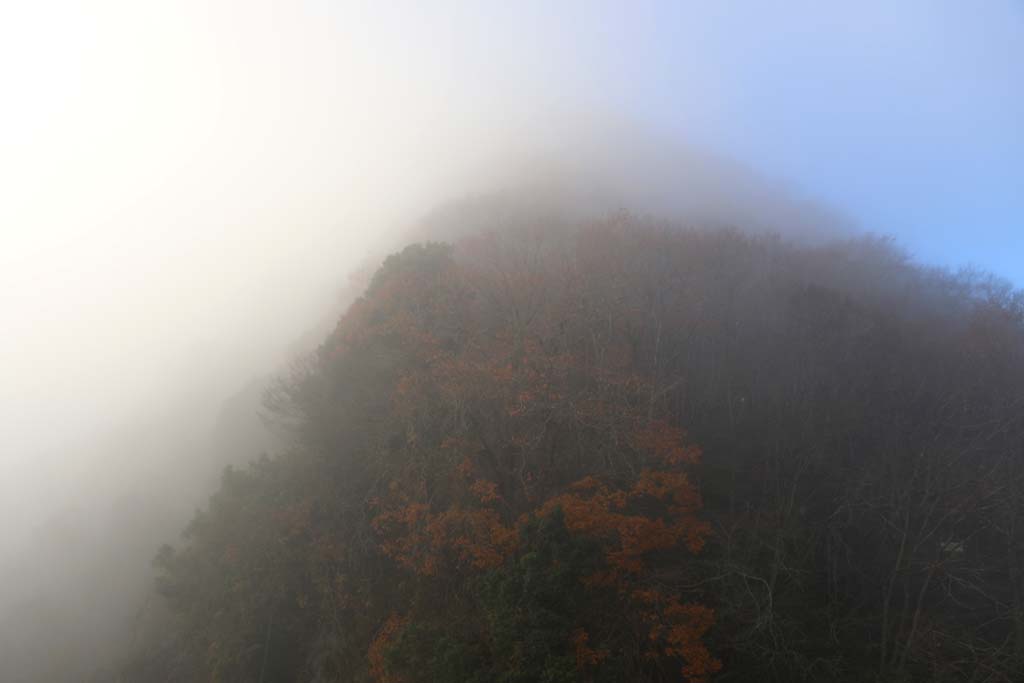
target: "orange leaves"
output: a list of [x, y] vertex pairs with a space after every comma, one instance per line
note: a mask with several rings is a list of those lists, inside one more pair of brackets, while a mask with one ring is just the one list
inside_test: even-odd
[[[683, 539], [691, 551], [699, 552], [710, 528], [694, 516], [700, 505], [699, 497], [684, 473], [644, 470], [628, 491], [616, 490], [592, 477], [587, 477], [570, 486], [570, 492], [550, 499], [541, 507], [541, 514], [548, 514], [556, 508], [561, 508], [567, 528], [571, 531], [599, 539], [607, 544], [606, 557], [614, 569], [635, 574], [643, 570], [643, 558], [650, 552], [672, 548]], [[644, 501], [659, 503], [662, 516], [628, 512], [629, 504]]]
[[518, 536], [515, 529], [505, 526], [496, 512], [489, 510], [468, 510], [452, 509], [434, 517], [427, 528], [436, 548], [446, 545], [454, 551], [461, 566], [468, 565], [477, 570], [489, 569], [501, 565], [515, 548], [518, 542]]
[[425, 561], [418, 560], [420, 540], [418, 531], [429, 516], [428, 505], [412, 503], [398, 509], [382, 512], [372, 519], [372, 527], [382, 538], [381, 549], [388, 556], [407, 568], [417, 570]]
[[[376, 516], [372, 523], [381, 538], [381, 547], [384, 553], [406, 568], [425, 576], [436, 576], [445, 565], [454, 564], [456, 568], [482, 570], [499, 566], [517, 546], [518, 538], [515, 529], [505, 525], [495, 510], [471, 510], [457, 507], [431, 514], [425, 504], [411, 504], [397, 510], [384, 512]], [[479, 491], [486, 497], [498, 498], [491, 482], [477, 482]]]
[[462, 459], [456, 467], [456, 472], [465, 479], [468, 479], [472, 477], [475, 469], [475, 466], [471, 458], [467, 456]]
[[[397, 360], [381, 450], [383, 461], [371, 523], [381, 552], [410, 573], [416, 589], [456, 585], [475, 573], [501, 567], [527, 539], [508, 520], [525, 520], [561, 509], [565, 530], [589, 540], [572, 544], [586, 550], [588, 563], [580, 568], [584, 591], [614, 604], [644, 622], [651, 657], [684, 659], [683, 675], [701, 681], [719, 666], [700, 641], [714, 619], [710, 610], [656, 593], [634, 592], [647, 583], [657, 563], [669, 563], [668, 576], [679, 576], [683, 547], [696, 554], [711, 531], [698, 516], [702, 500], [683, 468], [700, 460], [700, 450], [688, 443], [683, 429], [650, 417], [664, 406], [653, 403], [652, 379], [634, 362], [638, 352], [634, 323], [615, 314], [614, 291], [599, 299], [583, 291], [562, 291], [557, 298], [523, 299], [514, 287], [503, 300], [494, 287], [506, 286], [453, 261], [415, 261], [430, 254], [395, 260], [351, 314], [362, 328], [361, 339], [338, 332], [338, 342], [385, 345]], [[622, 653], [623, 645], [603, 630], [586, 631], [600, 618], [591, 613], [569, 637], [577, 668], [588, 675]], [[396, 618], [383, 626], [370, 652], [372, 673], [378, 681], [386, 681], [382, 652], [404, 623]]]
[[695, 554], [702, 549], [705, 539], [710, 533], [709, 525], [695, 517], [701, 506], [701, 500], [696, 488], [692, 486], [686, 474], [678, 471], [663, 471], [644, 469], [629, 493], [633, 499], [646, 497], [659, 501], [664, 505], [669, 518], [675, 520], [670, 531], [676, 536], [676, 540], [684, 539], [689, 550]]
[[607, 490], [607, 487], [597, 478], [593, 476], [587, 476], [569, 485], [569, 489], [573, 491], [583, 492], [588, 491]]
[[631, 493], [635, 496], [649, 496], [656, 499], [670, 499], [678, 503], [688, 501], [693, 508], [699, 507], [699, 500], [685, 473], [676, 471], [653, 471], [649, 469], [644, 469], [634, 484]]
[[685, 464], [695, 464], [700, 461], [701, 453], [700, 448], [686, 443], [686, 434], [683, 430], [662, 420], [646, 421], [632, 434], [632, 440], [636, 448], [642, 452], [648, 453], [664, 464], [671, 466], [677, 466]]
[[588, 633], [582, 628], [578, 628], [572, 634], [571, 639], [574, 649], [576, 660], [577, 669], [581, 671], [587, 670], [595, 666], [608, 657], [609, 654], [607, 650], [596, 650], [588, 647], [589, 637]]
[[389, 674], [386, 667], [385, 653], [398, 633], [404, 628], [409, 620], [405, 617], [392, 613], [380, 628], [372, 642], [367, 653], [371, 677], [378, 683], [402, 683], [403, 678]]
[[714, 623], [714, 611], [701, 605], [684, 603], [676, 596], [664, 596], [657, 590], [648, 588], [634, 591], [633, 598], [643, 605], [641, 616], [649, 628], [648, 638], [655, 650], [667, 656], [681, 658], [686, 662], [680, 671], [690, 683], [704, 683], [709, 676], [721, 669], [721, 662], [712, 656], [703, 642], [702, 638]]
[[500, 501], [500, 497], [497, 492], [497, 487], [495, 483], [484, 480], [478, 480], [471, 485], [470, 489], [473, 494], [481, 503], [486, 504], [492, 503]]
[[643, 556], [652, 551], [671, 548], [677, 544], [684, 531], [679, 525], [669, 525], [660, 519], [652, 519], [638, 515], [624, 516], [619, 525], [620, 549], [608, 552], [608, 558], [612, 564], [630, 572], [639, 573], [644, 569]]
[[[643, 470], [627, 490], [616, 489], [594, 477], [585, 477], [571, 486], [568, 493], [550, 499], [540, 510], [544, 515], [560, 507], [567, 528], [572, 532], [589, 536], [603, 544], [608, 569], [590, 575], [584, 582], [590, 588], [614, 588], [648, 627], [648, 656], [680, 658], [684, 663], [680, 670], [686, 681], [703, 683], [722, 666], [704, 646], [703, 638], [714, 622], [713, 611], [700, 605], [684, 603], [675, 595], [665, 596], [660, 590], [643, 585], [649, 557], [655, 551], [671, 549], [683, 541], [692, 552], [698, 552], [710, 531], [708, 525], [694, 516], [700, 507], [700, 498], [683, 471]], [[587, 633], [579, 628], [572, 637], [579, 670], [597, 665], [608, 653], [589, 648]]]
[[473, 456], [480, 448], [480, 444], [466, 437], [449, 435], [440, 443], [440, 449], [450, 461], [455, 457], [462, 456], [455, 468], [455, 473], [459, 479], [466, 481], [473, 480], [477, 472], [477, 467]]

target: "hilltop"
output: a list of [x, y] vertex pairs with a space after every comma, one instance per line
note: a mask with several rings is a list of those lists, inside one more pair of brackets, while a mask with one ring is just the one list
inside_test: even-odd
[[866, 238], [803, 245], [769, 235], [667, 226], [616, 213], [607, 219], [501, 232], [459, 226], [448, 243], [415, 243], [389, 257], [318, 349], [267, 394], [267, 407], [291, 437], [283, 453], [224, 473], [220, 489], [189, 526], [179, 547], [160, 551], [158, 590], [174, 618], [145, 642], [122, 674], [132, 681], [450, 681], [971, 680], [1010, 681], [1024, 662], [1023, 558], [1024, 302], [1019, 292], [989, 276], [921, 268], [885, 240]]

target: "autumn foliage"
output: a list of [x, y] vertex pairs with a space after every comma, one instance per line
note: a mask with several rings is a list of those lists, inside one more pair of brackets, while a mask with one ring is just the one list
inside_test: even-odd
[[[587, 310], [584, 294], [567, 282], [551, 282], [541, 263], [518, 264], [494, 243], [472, 244], [460, 262], [446, 246], [413, 247], [385, 265], [366, 295], [342, 321], [323, 352], [332, 361], [371, 346], [399, 348], [401, 360], [389, 403], [402, 435], [389, 444], [387, 484], [368, 503], [378, 549], [429, 593], [453, 582], [471, 593], [475, 578], [502, 567], [522, 550], [521, 528], [526, 519], [560, 513], [567, 530], [596, 544], [602, 561], [578, 581], [595, 590], [593, 598], [613, 592], [617, 606], [632, 615], [608, 614], [603, 618], [634, 619], [648, 630], [647, 646], [634, 655], [641, 670], [653, 658], [679, 658], [680, 679], [702, 681], [719, 667], [700, 639], [713, 623], [711, 611], [670, 592], [653, 603], [637, 601], [658, 565], [679, 563], [680, 552], [699, 553], [710, 529], [699, 517], [700, 497], [684, 469], [701, 457], [680, 428], [658, 417], [649, 395], [652, 387], [629, 363], [627, 331], [603, 322], [594, 330], [595, 311]], [[607, 660], [626, 657], [621, 633], [596, 644], [580, 622], [557, 644], [574, 655], [578, 676], [591, 676]], [[410, 604], [406, 624], [452, 618], [451, 612], [421, 614]], [[374, 668], [381, 682], [402, 669], [396, 663], [390, 669]], [[403, 675], [414, 678], [419, 674], [410, 667]]]
[[323, 343], [267, 396], [271, 415], [288, 437], [288, 451], [225, 474], [220, 489], [189, 526], [181, 549], [159, 552], [159, 588], [174, 622], [123, 678], [135, 681], [357, 681], [363, 683], [594, 683], [694, 681], [1016, 681], [1024, 661], [1024, 473], [1019, 457], [1024, 429], [1024, 298], [979, 278], [940, 275], [908, 265], [878, 241], [806, 248], [723, 231], [664, 229], [624, 215], [577, 228], [480, 232], [475, 213], [454, 244], [415, 244], [388, 258]]

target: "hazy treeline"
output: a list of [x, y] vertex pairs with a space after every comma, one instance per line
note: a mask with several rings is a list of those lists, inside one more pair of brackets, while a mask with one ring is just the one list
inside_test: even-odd
[[[152, 582], [151, 558], [163, 542], [171, 541], [212, 491], [226, 462], [241, 466], [282, 446], [261, 420], [260, 397], [268, 376], [318, 345], [343, 309], [363, 292], [388, 250], [423, 240], [454, 242], [483, 228], [500, 232], [557, 232], [600, 217], [619, 206], [637, 206], [670, 217], [688, 216], [715, 224], [740, 224], [752, 232], [786, 228], [793, 235], [834, 235], [837, 219], [800, 202], [736, 165], [631, 129], [610, 132], [591, 123], [563, 136], [556, 154], [535, 140], [510, 156], [493, 151], [500, 141], [491, 140], [487, 148], [501, 163], [481, 164], [471, 180], [453, 170], [410, 187], [401, 183], [389, 185], [388, 201], [356, 212], [359, 221], [345, 219], [333, 228], [293, 226], [277, 252], [258, 240], [237, 253], [203, 252], [204, 260], [168, 261], [157, 279], [171, 281], [179, 294], [170, 308], [135, 288], [126, 288], [146, 303], [134, 321], [105, 315], [101, 305], [87, 309], [98, 318], [89, 326], [67, 327], [63, 336], [88, 342], [71, 357], [55, 357], [40, 365], [22, 364], [13, 377], [32, 387], [36, 400], [13, 404], [17, 438], [8, 444], [9, 464], [0, 503], [8, 523], [0, 556], [0, 675], [22, 681], [78, 681], [101, 662], [115, 659], [153, 625], [157, 601], [146, 593]], [[223, 270], [247, 285], [240, 303], [226, 306], [217, 275]], [[431, 206], [438, 196], [453, 195], [473, 198], [441, 206], [416, 223], [405, 208]], [[150, 318], [169, 326], [158, 345], [149, 344]], [[249, 226], [260, 239], [283, 233], [261, 220]], [[75, 266], [90, 267], [90, 252], [81, 252]], [[200, 279], [211, 296], [195, 297]], [[373, 254], [351, 273], [365, 251]], [[20, 411], [35, 418], [18, 422]], [[205, 315], [217, 325], [198, 324]]]
[[[269, 380], [256, 378], [247, 386], [237, 387], [223, 403], [216, 394], [204, 398], [191, 394], [169, 397], [164, 411], [143, 415], [97, 442], [78, 445], [75, 455], [91, 468], [75, 477], [80, 488], [72, 499], [56, 502], [42, 524], [23, 532], [27, 539], [4, 548], [6, 561], [0, 568], [0, 681], [87, 681], [88, 673], [130, 650], [136, 633], [147, 624], [139, 614], [158, 607], [152, 599], [152, 557], [164, 539], [177, 538], [181, 528], [216, 488], [220, 470], [228, 464], [244, 465], [263, 452], [274, 452], [278, 441], [260, 418], [261, 398]], [[210, 385], [192, 377], [197, 385], [210, 392]]]
[[180, 548], [161, 550], [159, 589], [173, 619], [149, 632], [113, 680], [509, 680], [885, 680], [1012, 681], [1024, 664], [1024, 578], [1021, 574], [1024, 500], [1024, 297], [994, 277], [921, 268], [883, 239], [865, 238], [811, 245], [735, 231], [671, 227], [624, 215], [586, 223], [510, 216], [494, 231], [479, 200], [435, 215], [453, 244], [410, 247], [389, 260], [320, 348], [269, 396], [269, 405], [292, 436], [286, 453], [225, 474], [220, 491], [193, 521]]

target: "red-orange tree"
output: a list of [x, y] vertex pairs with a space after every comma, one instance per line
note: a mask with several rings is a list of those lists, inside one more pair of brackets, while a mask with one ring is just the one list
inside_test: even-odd
[[[578, 579], [595, 601], [613, 599], [614, 604], [583, 609], [559, 645], [577, 664], [574, 676], [593, 677], [612, 658], [633, 674], [664, 669], [664, 660], [682, 659], [679, 671], [688, 680], [703, 680], [720, 666], [701, 641], [713, 620], [709, 609], [686, 602], [665, 575], [686, 576], [684, 555], [699, 552], [709, 529], [699, 518], [700, 498], [684, 469], [701, 457], [679, 428], [658, 419], [650, 385], [630, 362], [628, 316], [597, 310], [587, 299], [583, 282], [556, 260], [522, 261], [516, 246], [483, 242], [459, 259], [437, 251], [428, 269], [416, 250], [389, 264], [339, 328], [330, 355], [365, 346], [391, 344], [401, 348], [402, 365], [391, 394], [392, 439], [382, 453], [389, 470], [368, 504], [381, 551], [410, 574], [417, 602], [405, 613], [406, 625], [454, 618], [453, 610], [463, 610], [463, 623], [480, 610], [479, 598], [469, 586], [479, 575], [499, 570], [523, 552], [522, 526], [530, 519], [560, 513], [566, 530], [599, 548], [600, 563]], [[484, 648], [488, 626], [479, 623], [474, 638]], [[621, 627], [611, 630], [593, 625], [619, 619]], [[399, 636], [399, 628], [381, 631], [389, 639]]]
[[709, 529], [700, 519], [701, 500], [688, 475], [700, 453], [666, 417], [636, 344], [637, 311], [619, 301], [613, 282], [598, 287], [573, 253], [585, 245], [562, 242], [540, 248], [485, 238], [454, 248], [440, 245], [414, 246], [389, 259], [311, 361], [270, 398], [279, 418], [295, 428], [292, 451], [242, 472], [229, 472], [208, 511], [198, 516], [182, 551], [161, 553], [161, 588], [182, 620], [186, 636], [152, 658], [153, 680], [286, 680], [297, 677], [367, 682], [702, 681], [720, 666], [703, 644], [714, 615], [684, 588]]

